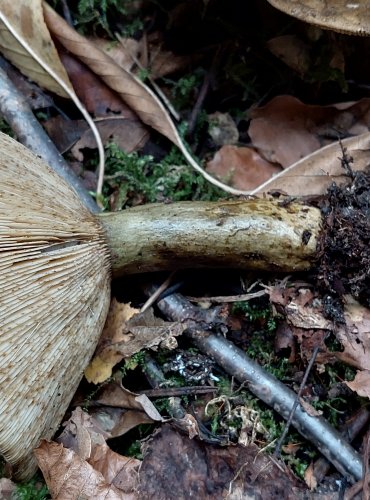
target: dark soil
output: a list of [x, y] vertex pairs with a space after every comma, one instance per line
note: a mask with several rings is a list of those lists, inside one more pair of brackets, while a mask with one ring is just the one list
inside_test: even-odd
[[319, 283], [327, 292], [326, 298], [327, 314], [334, 320], [340, 320], [340, 306], [343, 295], [350, 294], [367, 307], [370, 305], [370, 170], [355, 172], [351, 169], [352, 158], [348, 157], [344, 149], [343, 153], [342, 164], [350, 180], [347, 185], [339, 186], [334, 183], [328, 191], [328, 195], [321, 208], [324, 215], [324, 229], [320, 247]]

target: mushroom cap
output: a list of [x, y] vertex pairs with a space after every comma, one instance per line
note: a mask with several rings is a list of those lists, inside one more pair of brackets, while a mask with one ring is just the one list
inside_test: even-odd
[[316, 25], [322, 28], [328, 29], [348, 34], [359, 35], [370, 35], [370, 10], [369, 2], [365, 0], [351, 1], [343, 0], [268, 0], [270, 4], [283, 12], [308, 23]]
[[4, 134], [0, 134], [0, 391], [0, 453], [14, 467], [15, 477], [25, 480], [35, 472], [36, 464], [32, 451], [42, 438], [50, 439], [57, 429], [83, 375], [83, 371], [92, 355], [104, 324], [110, 301], [110, 259], [103, 232], [99, 222], [81, 203], [73, 189], [69, 186], [42, 161], [24, 147]]

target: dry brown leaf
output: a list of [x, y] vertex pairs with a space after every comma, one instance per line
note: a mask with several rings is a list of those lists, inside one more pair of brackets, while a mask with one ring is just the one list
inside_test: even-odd
[[207, 170], [220, 178], [226, 178], [231, 177], [230, 181], [233, 186], [241, 190], [251, 190], [268, 180], [274, 175], [281, 172], [281, 168], [268, 162], [261, 157], [258, 152], [251, 148], [240, 147], [229, 145], [225, 145], [215, 155], [213, 159], [207, 163]]
[[[149, 133], [147, 128], [139, 121], [118, 117], [113, 117], [99, 118], [94, 121], [100, 134], [103, 144], [113, 141], [118, 146], [127, 153], [139, 150], [145, 145], [149, 137]], [[87, 128], [80, 138], [75, 144], [71, 150], [74, 157], [79, 161], [83, 161], [84, 157], [82, 150], [85, 148], [95, 149], [96, 143], [92, 130]]]
[[124, 324], [134, 315], [139, 313], [139, 310], [133, 308], [128, 304], [119, 303], [114, 297], [111, 302], [109, 311], [101, 337], [94, 357], [88, 366], [85, 370], [85, 377], [91, 383], [98, 384], [108, 379], [112, 374], [112, 370], [115, 365], [123, 359], [123, 355], [115, 348], [114, 344], [122, 342], [124, 343], [129, 341], [129, 336], [123, 334]]
[[348, 387], [362, 397], [366, 397], [370, 399], [370, 370], [363, 370], [361, 371], [357, 371], [356, 375], [353, 381], [347, 381], [345, 382]]
[[105, 439], [113, 436], [101, 428], [97, 420], [79, 408], [77, 408], [72, 414], [69, 420], [64, 424], [65, 428], [58, 440], [64, 447], [69, 449], [77, 454], [81, 459], [86, 460], [89, 464], [93, 466], [94, 470], [101, 473], [108, 484], [114, 484], [118, 489], [122, 490], [126, 493], [131, 493], [135, 489], [137, 481], [137, 471], [140, 464], [139, 460], [125, 457], [114, 452], [107, 446]]
[[[349, 131], [355, 120], [351, 108], [351, 103], [346, 104], [348, 109], [339, 110], [334, 106], [307, 105], [291, 95], [282, 95], [274, 98], [262, 107], [253, 109], [250, 113], [251, 121], [248, 133], [254, 146], [267, 161], [280, 164], [285, 168], [300, 160], [319, 148], [328, 144], [328, 137], [332, 137], [333, 141], [337, 139], [339, 134], [342, 136]], [[367, 108], [370, 104], [367, 98]], [[367, 127], [361, 131], [368, 131]]]
[[111, 89], [96, 75], [78, 59], [61, 47], [59, 47], [59, 56], [68, 74], [70, 80], [75, 89], [76, 94], [86, 107], [86, 109], [96, 117], [111, 115], [116, 116], [119, 114], [122, 117], [131, 119], [138, 118], [137, 116], [121, 98]]
[[[108, 379], [112, 374], [113, 367], [124, 358], [128, 358], [145, 348], [154, 348], [163, 342], [182, 334], [186, 326], [183, 324], [175, 322], [168, 322], [154, 316], [153, 309], [148, 309], [142, 313], [132, 309], [129, 305], [120, 304], [114, 299], [111, 305], [111, 309], [106, 322], [104, 330], [94, 357], [85, 371], [85, 376], [88, 381], [95, 384], [100, 383]], [[128, 315], [133, 314], [129, 319], [126, 315], [128, 310]]]
[[58, 438], [57, 441], [67, 448], [72, 450], [78, 454], [83, 459], [89, 459], [92, 450], [95, 446], [104, 444], [107, 438], [111, 437], [109, 433], [99, 425], [92, 415], [86, 413], [78, 406], [72, 413], [68, 421], [64, 422], [63, 425], [64, 429]]
[[284, 62], [287, 66], [295, 71], [302, 76], [308, 71], [311, 63], [311, 59], [309, 49], [309, 45], [307, 44], [296, 35], [283, 35], [270, 39], [267, 43], [267, 47], [271, 52], [273, 54]]
[[140, 424], [145, 423], [161, 422], [163, 420], [161, 416], [147, 396], [133, 393], [124, 388], [119, 382], [112, 382], [103, 387], [97, 396], [95, 400], [101, 407], [96, 410], [92, 409], [94, 417], [101, 426], [109, 433], [111, 437], [117, 437], [124, 434], [133, 428]]
[[315, 476], [314, 465], [312, 462], [306, 469], [304, 474], [304, 478], [305, 482], [310, 489], [313, 490], [317, 487], [318, 483], [318, 482]]
[[54, 500], [77, 500], [81, 498], [94, 498], [94, 500], [130, 500], [135, 498], [131, 493], [127, 494], [105, 480], [102, 474], [94, 469], [89, 463], [81, 458], [74, 451], [64, 448], [62, 444], [42, 440], [35, 453], [39, 466], [43, 474], [49, 490]]
[[324, 319], [321, 302], [317, 298], [313, 301], [314, 296], [310, 290], [305, 288], [291, 289], [289, 290], [277, 287], [268, 290], [271, 302], [283, 306], [287, 323], [297, 328], [305, 329], [326, 330], [324, 329], [332, 330], [333, 326], [331, 321], [325, 318]]
[[93, 450], [89, 460], [89, 463], [93, 466], [96, 471], [100, 472], [108, 483], [113, 485], [127, 494], [133, 494], [132, 498], [137, 498], [133, 493], [137, 487], [138, 483], [138, 470], [141, 463], [139, 460], [131, 457], [125, 457], [113, 451], [106, 445], [97, 445]]
[[97, 129], [91, 117], [77, 97], [57, 54], [56, 50], [44, 21], [42, 5], [41, 0], [32, 0], [32, 4], [27, 0], [20, 0], [21, 4], [6, 0], [1, 3], [0, 18], [0, 41], [2, 36], [3, 53], [22, 71], [41, 85], [64, 97], [70, 97], [80, 111], [92, 130], [96, 141], [96, 145], [99, 152], [99, 174], [96, 191], [99, 196], [102, 192], [104, 171], [104, 148]]
[[118, 64], [122, 68], [126, 71], [131, 71], [134, 64], [134, 60], [139, 57], [140, 47], [140, 42], [132, 38], [120, 38], [120, 42], [113, 42], [110, 40], [94, 38], [89, 39], [94, 45], [104, 52]]
[[191, 64], [193, 64], [199, 57], [198, 55], [193, 53], [190, 55], [176, 54], [164, 48], [165, 44], [163, 33], [159, 32], [148, 33], [147, 40], [143, 39], [141, 40], [142, 44], [147, 43], [147, 51], [142, 49], [141, 64], [150, 71], [151, 78], [155, 80], [175, 72], [183, 70]]
[[346, 324], [342, 326], [335, 332], [337, 338], [341, 343], [344, 349], [343, 352], [339, 352], [335, 353], [338, 359], [351, 365], [363, 370], [370, 370], [370, 310], [362, 306], [350, 296], [345, 296], [346, 301], [344, 307], [344, 313]]
[[[292, 196], [313, 195], [324, 194], [333, 181], [339, 184], [347, 181], [340, 160], [343, 154], [340, 144], [337, 142], [320, 149], [287, 168], [283, 171], [251, 192], [254, 195], [276, 190], [280, 190]], [[359, 136], [342, 140], [342, 145], [347, 151], [348, 155], [355, 159], [352, 168], [355, 170], [363, 170], [368, 166], [368, 162], [370, 146], [370, 133], [367, 132]]]
[[110, 57], [85, 38], [80, 35], [63, 20], [49, 5], [44, 2], [44, 17], [50, 31], [62, 46], [77, 57], [97, 75], [113, 90], [135, 111], [142, 121], [166, 137], [179, 148], [190, 165], [213, 184], [228, 192], [235, 194], [246, 194], [246, 193], [226, 185], [214, 178], [202, 169], [192, 157], [180, 137], [164, 106], [154, 93], [136, 77], [123, 69]]
[[136, 410], [124, 410], [126, 409], [103, 406], [104, 407], [93, 408], [89, 409], [90, 413], [104, 430], [109, 433], [110, 437], [118, 437], [123, 435], [139, 425], [144, 424], [153, 424], [153, 420], [144, 412]]
[[11, 26], [18, 34], [29, 46], [59, 77], [73, 92], [73, 89], [65, 69], [61, 63], [59, 57], [44, 20], [42, 5], [42, 0], [18, 0], [15, 2], [11, 0], [2, 0], [0, 8], [0, 45], [1, 51], [5, 57], [11, 61], [21, 72], [43, 87], [63, 97], [69, 97], [65, 91], [55, 80], [25, 49], [15, 38], [4, 22], [8, 22]]

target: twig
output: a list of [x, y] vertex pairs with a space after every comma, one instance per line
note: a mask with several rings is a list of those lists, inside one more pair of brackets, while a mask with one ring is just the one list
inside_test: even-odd
[[[4, 70], [0, 67], [0, 113], [6, 120], [16, 135], [19, 141], [39, 156], [65, 180], [77, 193], [81, 200], [91, 211], [96, 212], [99, 210], [96, 204], [82, 184], [80, 180], [68, 165], [33, 114], [25, 98], [16, 88], [10, 80]], [[1, 66], [6, 65], [0, 57], [1, 62]]]
[[318, 354], [321, 345], [317, 345], [314, 349], [312, 353], [311, 358], [306, 369], [301, 383], [293, 405], [290, 412], [284, 429], [276, 445], [274, 452], [274, 456], [278, 458], [280, 456], [281, 448], [287, 435], [294, 416], [294, 414], [297, 408], [304, 389], [306, 385], [308, 378]]
[[364, 444], [363, 463], [364, 461], [363, 483], [363, 489], [362, 500], [369, 500], [369, 495], [370, 490], [369, 487], [369, 466], [370, 444], [370, 431], [368, 431], [365, 436], [364, 441], [363, 439]]
[[173, 278], [177, 271], [173, 271], [165, 281], [154, 291], [141, 308], [140, 311], [141, 313], [147, 310], [158, 298], [162, 293], [162, 292], [166, 290], [171, 283]]
[[[44, 70], [64, 91], [69, 96], [81, 113], [84, 118], [87, 122], [91, 130], [96, 141], [99, 157], [99, 163], [98, 170], [99, 172], [97, 186], [97, 194], [101, 196], [104, 178], [105, 160], [104, 147], [98, 130], [92, 118], [87, 111], [70, 85], [64, 81], [62, 77], [51, 67], [47, 63], [33, 48], [21, 34], [20, 35], [4, 13], [0, 9], [0, 18], [9, 32], [13, 35], [23, 48]], [[44, 17], [48, 6], [47, 3], [44, 7]]]
[[[370, 412], [366, 408], [362, 408], [357, 413], [346, 422], [344, 426], [340, 428], [340, 433], [348, 442], [352, 442], [353, 440], [361, 431], [368, 423], [370, 418]], [[312, 469], [315, 480], [318, 485], [321, 482], [330, 469], [330, 463], [323, 457], [319, 457], [312, 465]]]
[[211, 80], [211, 70], [206, 73], [206, 74], [203, 80], [197, 99], [190, 116], [188, 124], [188, 130], [187, 132], [190, 137], [193, 134], [198, 116], [208, 92]]
[[207, 386], [188, 386], [186, 387], [175, 387], [171, 388], [169, 387], [146, 390], [140, 391], [140, 394], [146, 394], [149, 398], [164, 397], [179, 397], [187, 395], [206, 394], [217, 392], [219, 390], [215, 387]]
[[[240, 382], [246, 382], [249, 389], [252, 393], [278, 412], [283, 418], [287, 419], [296, 399], [296, 394], [252, 360], [241, 350], [222, 336], [209, 333], [200, 327], [198, 323], [189, 321], [187, 334], [201, 350], [209, 355], [226, 371]], [[363, 468], [360, 455], [344, 440], [342, 436], [321, 417], [314, 417], [308, 414], [301, 405], [298, 405], [292, 420], [292, 424], [305, 438], [309, 439], [330, 462], [345, 476], [352, 476], [358, 480], [362, 478]], [[187, 317], [195, 316], [196, 307], [192, 305], [180, 294], [173, 294], [158, 302], [158, 306], [162, 312], [168, 316], [171, 320], [182, 321]]]
[[198, 297], [186, 296], [187, 300], [191, 302], [200, 302], [223, 303], [230, 303], [242, 301], [248, 301], [262, 296], [267, 294], [269, 292], [266, 290], [261, 290], [261, 291], [245, 294], [236, 295], [230, 296], [224, 296], [202, 297]]

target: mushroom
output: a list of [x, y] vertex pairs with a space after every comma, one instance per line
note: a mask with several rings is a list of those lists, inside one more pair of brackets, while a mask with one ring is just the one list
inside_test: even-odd
[[93, 215], [85, 208], [72, 188], [35, 155], [8, 136], [0, 134], [0, 367], [0, 452], [14, 468], [15, 477], [24, 480], [32, 475], [36, 466], [32, 451], [42, 438], [51, 438], [57, 429], [92, 355], [104, 324], [110, 300], [110, 275], [181, 267], [218, 266], [291, 271], [308, 269], [316, 259], [316, 248], [321, 226], [321, 216], [318, 209], [293, 203], [282, 206], [277, 202], [264, 199], [212, 203], [192, 202], [165, 205], [157, 204], [135, 208], [112, 214]]
[[268, 0], [269, 3], [285, 13], [311, 24], [327, 29], [347, 34], [358, 35], [370, 35], [370, 14], [369, 3], [365, 0], [351, 1], [343, 0]]

